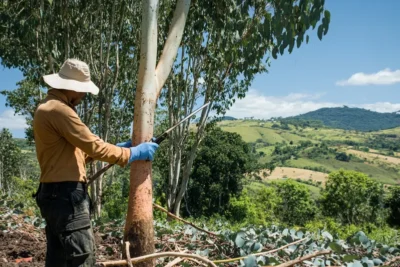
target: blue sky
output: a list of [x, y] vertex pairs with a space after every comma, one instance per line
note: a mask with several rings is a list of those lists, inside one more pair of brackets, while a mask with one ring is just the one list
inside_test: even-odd
[[[316, 31], [309, 32], [311, 38], [309, 44], [303, 44], [299, 49], [295, 48], [291, 54], [286, 53], [273, 61], [268, 74], [262, 74], [257, 76], [250, 91], [244, 99], [238, 100], [227, 114], [235, 117], [254, 116], [260, 118], [266, 118], [278, 116], [289, 116], [303, 113], [323, 107], [331, 107], [344, 105], [361, 107], [381, 112], [392, 112], [400, 110], [400, 53], [399, 49], [400, 37], [400, 17], [398, 13], [400, 6], [400, 0], [326, 0], [326, 7], [331, 13], [331, 22], [329, 31], [322, 41], [318, 40]], [[15, 137], [24, 137], [24, 118], [13, 116], [13, 111], [5, 107], [5, 98], [0, 96], [0, 128], [6, 127], [11, 129]], [[15, 83], [22, 78], [18, 70], [0, 69], [0, 90], [15, 88]]]

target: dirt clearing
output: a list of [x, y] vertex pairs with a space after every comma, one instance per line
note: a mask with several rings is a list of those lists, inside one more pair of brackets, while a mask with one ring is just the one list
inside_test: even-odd
[[376, 159], [382, 162], [393, 164], [397, 164], [396, 165], [400, 164], [400, 158], [393, 157], [389, 156], [382, 155], [373, 153], [360, 151], [351, 149], [350, 149], [346, 151], [348, 154], [352, 154], [364, 159], [365, 158], [368, 160], [372, 160]]
[[260, 176], [265, 180], [274, 180], [286, 178], [297, 179], [306, 180], [310, 180], [310, 179], [315, 182], [321, 181], [324, 185], [327, 179], [328, 175], [328, 174], [320, 172], [309, 170], [297, 168], [285, 167], [276, 167], [272, 173], [273, 174], [266, 176], [262, 174], [265, 172], [269, 172], [267, 171], [262, 171], [260, 172]]

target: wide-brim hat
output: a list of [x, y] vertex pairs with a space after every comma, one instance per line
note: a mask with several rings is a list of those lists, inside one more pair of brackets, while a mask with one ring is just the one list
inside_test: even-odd
[[85, 62], [75, 59], [67, 59], [62, 66], [59, 73], [47, 75], [43, 76], [44, 81], [52, 88], [57, 89], [70, 90], [78, 92], [93, 93], [91, 94], [97, 95], [99, 92], [99, 88], [91, 81], [90, 76], [90, 71], [88, 66]]

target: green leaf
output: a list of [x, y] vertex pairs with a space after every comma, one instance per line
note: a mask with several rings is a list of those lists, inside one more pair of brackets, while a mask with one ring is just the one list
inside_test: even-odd
[[381, 249], [380, 250], [381, 255], [382, 254], [386, 254], [389, 250], [389, 247], [387, 245], [383, 245]]
[[376, 259], [373, 259], [374, 265], [377, 266], [384, 264], [382, 263], [384, 262], [380, 259], [378, 258], [374, 258]]
[[263, 247], [261, 243], [257, 242], [256, 242], [252, 244], [251, 249], [252, 252], [257, 252], [261, 251]]
[[328, 240], [333, 241], [333, 236], [328, 232], [324, 231], [323, 233], [322, 231], [322, 236], [325, 238], [330, 239]]
[[289, 229], [286, 229], [282, 231], [282, 235], [288, 235], [289, 231]]
[[253, 255], [249, 255], [251, 256], [246, 257], [243, 261], [245, 265], [245, 267], [257, 267], [258, 265], [256, 259], [257, 258]]
[[309, 35], [307, 35], [306, 38], [306, 42], [308, 45], [309, 39]]
[[324, 16], [328, 21], [329, 23], [331, 18], [331, 13], [327, 10], [324, 11]]
[[301, 238], [299, 239], [303, 238], [304, 234], [302, 231], [298, 231], [296, 234], [298, 238]]
[[359, 258], [360, 257], [356, 255], [352, 255], [348, 254], [349, 255], [345, 255], [343, 258], [343, 261], [348, 262], [352, 262], [354, 260]]
[[321, 41], [322, 40], [323, 34], [323, 25], [321, 25], [323, 24], [319, 25], [317, 35], [318, 33], [318, 37]]
[[324, 35], [326, 35], [327, 34], [329, 29], [329, 25], [325, 25], [324, 31]]
[[296, 40], [297, 48], [300, 48], [301, 44], [303, 40], [303, 35], [299, 35]]
[[400, 252], [400, 250], [398, 248], [392, 247], [388, 250], [389, 253], [394, 254], [398, 252]]
[[235, 239], [235, 244], [238, 248], [242, 248], [246, 241], [245, 239], [246, 233], [242, 231], [241, 231], [237, 233]]
[[275, 59], [277, 59], [278, 48], [275, 46], [272, 51], [272, 57]]
[[330, 248], [335, 252], [339, 254], [342, 252], [342, 248], [341, 245], [335, 242], [331, 242], [329, 245]]
[[349, 267], [363, 267], [363, 265], [358, 261], [353, 262], [355, 263], [350, 263], [346, 266]]
[[366, 263], [367, 267], [373, 267], [374, 266], [374, 262], [371, 260], [367, 259], [366, 258], [363, 262], [364, 267]]

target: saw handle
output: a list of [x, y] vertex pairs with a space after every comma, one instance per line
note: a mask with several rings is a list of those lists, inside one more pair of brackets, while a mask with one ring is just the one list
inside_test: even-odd
[[[91, 177], [88, 180], [88, 185], [90, 185], [90, 184], [104, 173], [115, 164], [108, 164], [108, 165], [104, 167]], [[169, 133], [165, 133], [156, 138], [151, 140], [151, 142], [153, 142], [159, 144], [167, 138], [168, 134]], [[150, 161], [148, 160], [147, 160], [145, 161]]]
[[169, 133], [163, 133], [163, 134], [159, 136], [154, 139], [150, 140], [153, 142], [159, 144], [167, 138], [168, 134]]

